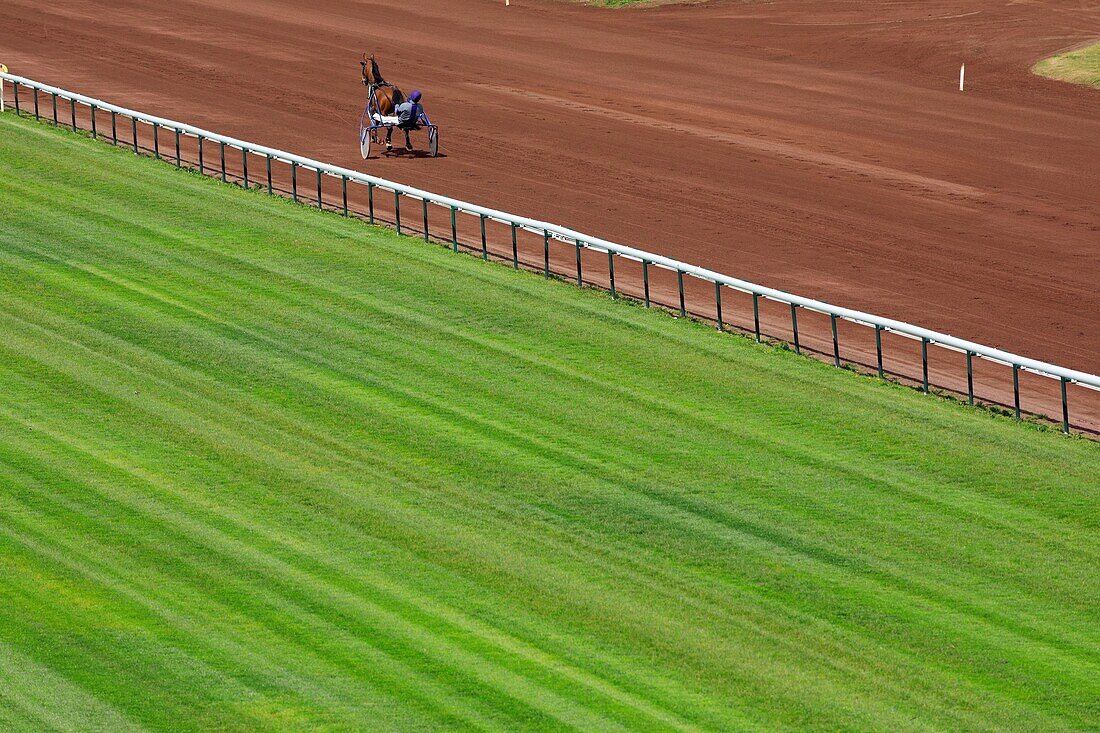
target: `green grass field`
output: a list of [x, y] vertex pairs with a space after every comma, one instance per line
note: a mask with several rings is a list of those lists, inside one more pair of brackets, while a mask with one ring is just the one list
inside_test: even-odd
[[1100, 42], [1084, 48], [1056, 55], [1038, 62], [1032, 69], [1033, 73], [1063, 81], [1100, 87]]
[[845, 371], [653, 311], [218, 182], [7, 114], [0, 120], [0, 730], [443, 730], [460, 729], [1079, 730], [1100, 725], [1100, 446]]

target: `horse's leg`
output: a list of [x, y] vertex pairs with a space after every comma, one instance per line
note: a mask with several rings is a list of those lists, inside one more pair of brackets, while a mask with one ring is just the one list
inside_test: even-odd
[[387, 133], [385, 143], [387, 150], [392, 150], [392, 143], [391, 139], [392, 137], [393, 127], [387, 127]]
[[405, 150], [409, 152], [413, 152], [413, 148], [410, 139], [410, 131], [407, 129], [404, 130], [405, 138]]

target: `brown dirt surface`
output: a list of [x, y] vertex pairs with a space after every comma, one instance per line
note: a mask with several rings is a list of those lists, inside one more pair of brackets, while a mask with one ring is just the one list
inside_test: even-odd
[[[1071, 2], [956, 0], [722, 2], [615, 11], [557, 2], [459, 0], [375, 1], [123, 0], [106, 5], [94, 0], [10, 0], [0, 6], [0, 57], [17, 73], [139, 109], [494, 207], [547, 220], [774, 287], [910, 322], [1076, 369], [1100, 373], [1100, 94], [1033, 76], [1028, 70], [1037, 59], [1097, 35], [1100, 7]], [[385, 75], [407, 90], [418, 86], [441, 133], [444, 158], [359, 159], [356, 122], [365, 96], [356, 62], [364, 49], [378, 53]], [[958, 65], [967, 65], [967, 90], [958, 92]], [[1047, 396], [1040, 408], [1058, 415]]]

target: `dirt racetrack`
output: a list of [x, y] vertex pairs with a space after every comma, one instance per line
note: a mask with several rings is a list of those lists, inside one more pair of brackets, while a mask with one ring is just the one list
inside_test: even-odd
[[[1083, 3], [958, 0], [723, 2], [617, 11], [539, 0], [468, 0], [264, 2], [260, 0], [121, 0], [108, 6], [92, 0], [12, 0], [0, 6], [0, 57], [13, 72], [150, 112], [472, 201], [551, 221], [778, 288], [903, 320], [1083, 371], [1100, 372], [1100, 92], [1031, 76], [1027, 68], [1040, 57], [1100, 34], [1100, 7]], [[365, 48], [378, 53], [386, 76], [407, 90], [418, 86], [441, 133], [443, 157], [360, 160], [356, 146], [357, 121], [364, 97], [356, 61]], [[1075, 394], [1075, 419], [1100, 428], [1100, 398]], [[1043, 379], [1045, 392], [1025, 407], [1057, 416], [1057, 384]], [[1012, 397], [1003, 372], [977, 375], [1005, 403]], [[932, 365], [944, 383], [966, 378], [958, 363]], [[901, 361], [919, 364], [919, 348], [898, 346]], [[958, 69], [967, 63], [967, 90], [958, 92]], [[866, 343], [853, 347], [866, 362]]]

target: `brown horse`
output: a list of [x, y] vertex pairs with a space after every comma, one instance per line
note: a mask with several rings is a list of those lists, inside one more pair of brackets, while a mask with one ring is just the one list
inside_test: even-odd
[[[382, 116], [393, 116], [397, 105], [405, 101], [405, 95], [395, 86], [385, 81], [381, 75], [375, 56], [364, 53], [361, 62], [363, 84], [368, 87], [369, 95], [373, 97], [374, 109]], [[376, 132], [372, 131], [372, 142], [379, 142]], [[390, 148], [391, 128], [387, 135], [387, 148]], [[408, 131], [406, 131], [406, 143], [408, 148]]]

